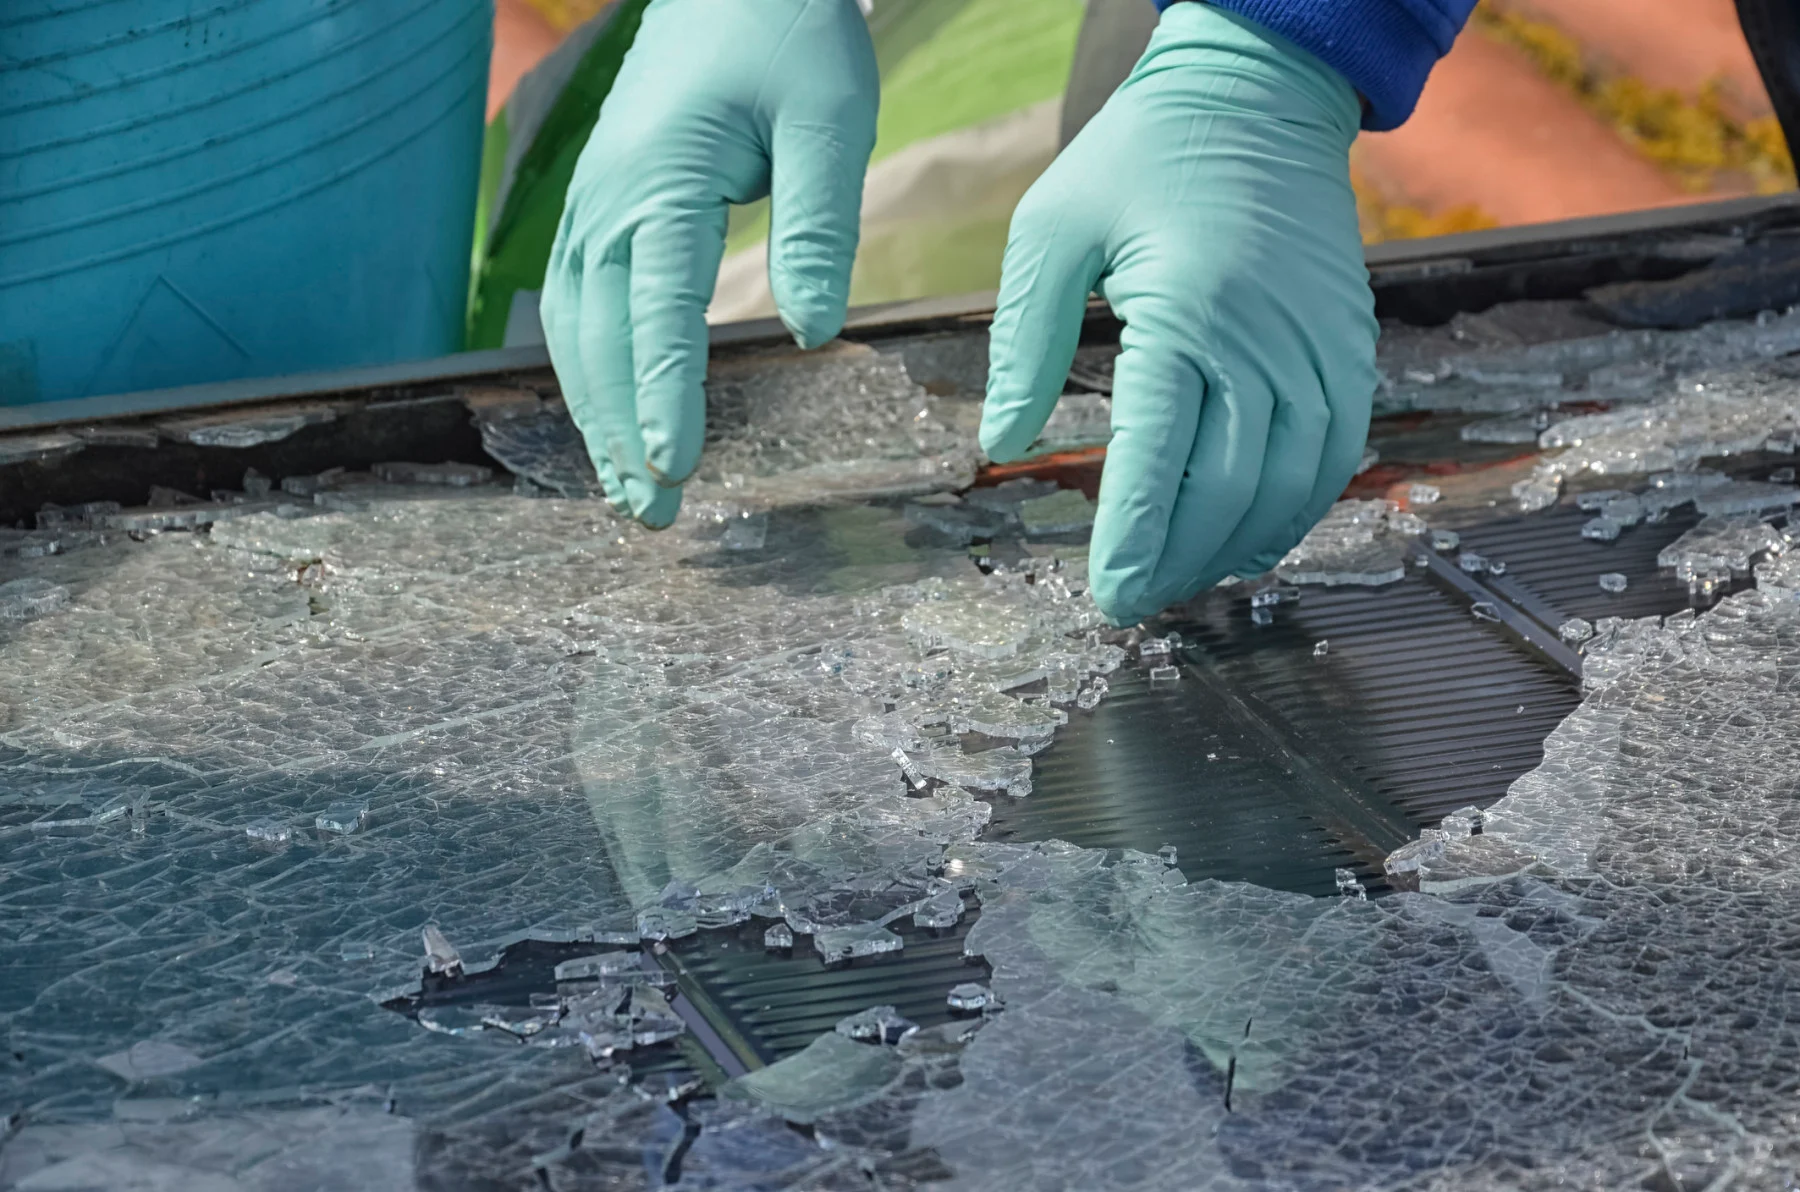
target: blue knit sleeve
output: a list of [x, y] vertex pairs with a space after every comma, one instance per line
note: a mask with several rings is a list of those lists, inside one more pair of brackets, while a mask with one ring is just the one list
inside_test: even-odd
[[[1433, 64], [1448, 51], [1472, 10], [1475, 0], [1208, 0], [1296, 43], [1344, 75], [1368, 102], [1363, 127], [1378, 131], [1397, 127], [1411, 114]], [[1156, 0], [1160, 10], [1173, 0]]]

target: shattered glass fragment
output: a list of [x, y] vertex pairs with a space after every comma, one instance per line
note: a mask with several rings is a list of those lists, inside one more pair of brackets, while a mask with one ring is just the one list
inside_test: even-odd
[[1510, 492], [1522, 513], [1536, 512], [1556, 505], [1560, 498], [1562, 481], [1560, 475], [1541, 476], [1535, 475], [1512, 484]]
[[1336, 889], [1341, 896], [1360, 901], [1367, 901], [1366, 889], [1353, 870], [1345, 868], [1337, 868], [1334, 872]]
[[1629, 580], [1624, 574], [1616, 572], [1602, 573], [1598, 578], [1598, 585], [1601, 589], [1610, 593], [1620, 593], [1626, 590]]
[[20, 621], [31, 620], [49, 615], [63, 608], [69, 603], [70, 594], [67, 588], [40, 577], [28, 576], [0, 583], [0, 619]]
[[1157, 855], [1166, 866], [1173, 867], [1177, 864], [1178, 851], [1176, 846], [1172, 844], [1165, 844], [1157, 849]]
[[841, 1019], [834, 1028], [837, 1034], [858, 1042], [893, 1045], [919, 1029], [918, 1025], [898, 1014], [893, 1005], [879, 1005]]
[[659, 941], [690, 936], [698, 930], [698, 923], [694, 914], [688, 911], [673, 907], [651, 907], [640, 911], [638, 915], [638, 930], [641, 938], [648, 941]]
[[1470, 611], [1472, 616], [1479, 621], [1497, 622], [1501, 620], [1501, 615], [1499, 609], [1494, 603], [1486, 601], [1476, 601], [1471, 606]]
[[1800, 487], [1753, 481], [1732, 481], [1698, 492], [1693, 499], [1696, 509], [1703, 515], [1723, 515], [1761, 512], [1786, 509], [1800, 502]]
[[1457, 560], [1460, 571], [1471, 574], [1479, 574], [1489, 569], [1489, 562], [1487, 558], [1475, 552], [1465, 550], [1458, 553]]
[[329, 405], [284, 406], [278, 410], [227, 412], [168, 419], [157, 423], [157, 430], [166, 438], [199, 446], [241, 449], [284, 440], [306, 427], [336, 421], [336, 411]]
[[919, 605], [904, 615], [901, 625], [925, 648], [944, 647], [985, 659], [999, 659], [1014, 657], [1029, 638], [1032, 626], [1024, 618], [1005, 606], [971, 600], [966, 602], [935, 601]]
[[982, 1011], [992, 1007], [997, 1008], [997, 1003], [989, 987], [975, 982], [965, 982], [952, 986], [947, 995], [946, 1000], [949, 1010], [961, 1013], [969, 1013]]
[[1275, 606], [1286, 602], [1297, 601], [1301, 595], [1299, 589], [1277, 585], [1257, 591], [1251, 595], [1250, 603], [1253, 608]]
[[1167, 686], [1177, 684], [1181, 678], [1179, 669], [1175, 666], [1166, 664], [1153, 667], [1149, 673], [1149, 680], [1153, 686]]
[[813, 934], [812, 938], [815, 949], [826, 963], [837, 963], [902, 950], [904, 940], [879, 924], [869, 923], [849, 926], [827, 928]]
[[1029, 795], [1032, 789], [1031, 758], [1010, 747], [1002, 747], [971, 753], [952, 748], [935, 750], [919, 760], [920, 767], [928, 776], [957, 787], [979, 791], [999, 791], [1018, 798]]
[[325, 470], [315, 475], [295, 475], [283, 477], [280, 483], [280, 490], [290, 495], [310, 498], [340, 482], [346, 476], [346, 469], [338, 467]]
[[1386, 517], [1386, 527], [1390, 533], [1410, 537], [1417, 537], [1426, 533], [1429, 527], [1423, 518], [1409, 512], [1393, 512]]
[[1315, 658], [1324, 658], [1328, 656], [1330, 647], [1328, 639], [1321, 639], [1312, 646], [1312, 656]]
[[1782, 467], [1773, 470], [1768, 474], [1767, 479], [1770, 483], [1788, 485], [1794, 484], [1796, 477], [1796, 469], [1792, 467]]
[[[1377, 586], [1404, 578], [1407, 533], [1396, 528], [1394, 519], [1405, 517], [1391, 501], [1339, 501], [1277, 566], [1276, 575], [1290, 584], [1350, 584]], [[1268, 613], [1268, 608], [1257, 608], [1251, 613]]]
[[1139, 643], [1138, 648], [1140, 659], [1147, 659], [1158, 656], [1168, 656], [1171, 652], [1170, 642], [1165, 638], [1152, 637], [1144, 639]]
[[316, 817], [315, 826], [320, 831], [342, 835], [354, 834], [362, 828], [370, 812], [367, 802], [347, 801], [332, 804]]
[[96, 520], [120, 512], [121, 506], [117, 501], [97, 501], [67, 507], [50, 504], [44, 505], [36, 515], [36, 527], [41, 530], [75, 530], [94, 528]]
[[1587, 521], [1580, 528], [1581, 537], [1590, 541], [1611, 542], [1618, 538], [1622, 528], [1619, 522], [1605, 516], [1598, 516]]
[[1577, 494], [1575, 499], [1576, 507], [1585, 512], [1600, 512], [1614, 501], [1622, 499], [1630, 495], [1618, 489], [1590, 490]]
[[528, 391], [506, 391], [489, 400], [472, 395], [465, 398], [481, 435], [483, 450], [516, 475], [569, 499], [598, 495], [601, 489], [583, 440], [561, 401], [543, 401]]
[[1572, 618], [1565, 621], [1559, 626], [1558, 633], [1561, 640], [1571, 645], [1579, 645], [1594, 636], [1594, 628], [1591, 623], [1581, 618]]
[[558, 982], [596, 981], [635, 974], [643, 970], [638, 955], [630, 952], [612, 952], [576, 958], [559, 963], [554, 970], [554, 979]]
[[960, 893], [953, 888], [934, 895], [919, 904], [913, 915], [914, 924], [920, 928], [945, 929], [955, 926], [960, 920], [964, 912], [964, 904]]
[[638, 1047], [645, 1047], [674, 1039], [685, 1033], [686, 1025], [670, 1006], [665, 995], [658, 989], [641, 985], [633, 988], [630, 1009], [630, 1025], [632, 1044]]
[[1449, 840], [1480, 834], [1485, 821], [1485, 813], [1481, 808], [1471, 805], [1459, 809], [1444, 817], [1440, 824], [1440, 829]]
[[765, 930], [763, 938], [764, 948], [770, 951], [782, 952], [791, 951], [795, 945], [795, 934], [785, 922], [778, 922]]
[[433, 923], [425, 925], [422, 931], [426, 970], [432, 974], [452, 976], [462, 971], [463, 962], [459, 952], [449, 941], [437, 925]]
[[62, 458], [82, 450], [86, 444], [82, 438], [70, 433], [55, 431], [26, 434], [0, 435], [0, 466], [49, 461]]
[[294, 834], [292, 825], [284, 821], [272, 818], [261, 818], [252, 821], [245, 826], [245, 835], [250, 839], [259, 843], [278, 844], [289, 843]]
[[1506, 416], [1479, 420], [1464, 425], [1459, 433], [1464, 442], [1516, 444], [1536, 444], [1539, 435], [1548, 425], [1548, 417], [1541, 412], [1536, 414]]
[[900, 747], [896, 746], [893, 750], [891, 755], [901, 770], [909, 786], [916, 789], [924, 787], [926, 783], [925, 776]]
[[163, 508], [124, 509], [115, 513], [97, 515], [93, 520], [97, 528], [144, 532], [150, 531], [199, 528], [225, 520], [243, 517], [267, 511], [271, 506], [248, 502], [208, 502]]
[[1678, 579], [1689, 580], [1699, 575], [1716, 575], [1728, 580], [1731, 573], [1743, 574], [1749, 571], [1754, 560], [1765, 555], [1778, 555], [1787, 551], [1788, 543], [1785, 537], [1754, 514], [1708, 515], [1657, 554], [1658, 567], [1673, 569]]
[[1409, 505], [1426, 505], [1438, 502], [1441, 498], [1441, 489], [1433, 485], [1421, 483], [1412, 483], [1407, 490], [1407, 500]]
[[1460, 544], [1460, 535], [1454, 531], [1438, 529], [1430, 531], [1429, 543], [1432, 549], [1442, 554], [1457, 549]]

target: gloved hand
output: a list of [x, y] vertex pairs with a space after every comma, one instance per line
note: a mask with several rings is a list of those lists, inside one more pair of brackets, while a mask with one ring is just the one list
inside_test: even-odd
[[578, 163], [549, 261], [540, 308], [548, 347], [571, 414], [584, 437], [606, 495], [615, 507], [658, 529], [672, 523], [680, 504], [680, 485], [698, 464], [704, 435], [705, 316], [723, 251], [728, 203], [746, 203], [770, 194], [769, 281], [780, 317], [802, 347], [822, 345], [842, 328], [857, 237], [862, 183], [875, 135], [879, 80], [871, 39], [855, 0], [656, 0], [650, 6]]
[[980, 443], [996, 462], [1019, 458], [1039, 434], [1066, 380], [1089, 292], [1098, 289], [1125, 324], [1114, 374], [1112, 430], [1090, 550], [1089, 582], [1101, 610], [1120, 624], [1139, 620], [1232, 574], [1255, 575], [1273, 566], [1337, 498], [1361, 461], [1374, 387], [1375, 322], [1348, 173], [1347, 152], [1359, 125], [1359, 100], [1343, 77], [1284, 40], [1210, 5], [1173, 3], [1132, 74], [1021, 200], [1012, 220], [995, 323]]

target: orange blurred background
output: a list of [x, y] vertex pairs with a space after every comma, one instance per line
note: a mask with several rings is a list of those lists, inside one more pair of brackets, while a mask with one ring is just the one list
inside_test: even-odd
[[[1370, 241], [1558, 219], [1788, 189], [1794, 185], [1793, 167], [1729, 0], [1484, 0], [1454, 49], [1435, 69], [1414, 117], [1398, 131], [1361, 136], [1351, 159], [1366, 239]], [[605, 7], [605, 0], [498, 0], [488, 110], [495, 113], [518, 79], [577, 24]]]

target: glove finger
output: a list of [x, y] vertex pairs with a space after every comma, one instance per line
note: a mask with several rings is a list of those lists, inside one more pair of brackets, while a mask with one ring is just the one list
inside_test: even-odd
[[1322, 434], [1318, 469], [1309, 493], [1293, 519], [1256, 550], [1244, 567], [1243, 574], [1258, 574], [1274, 567], [1286, 555], [1341, 497], [1360, 466], [1367, 437], [1376, 382], [1373, 335], [1344, 341], [1361, 345], [1360, 351], [1335, 353], [1315, 374], [1325, 403], [1327, 421]]
[[1372, 369], [1363, 370], [1332, 392], [1330, 421], [1322, 447], [1319, 471], [1312, 491], [1299, 514], [1278, 537], [1275, 544], [1257, 557], [1263, 571], [1270, 569], [1309, 532], [1343, 494], [1361, 465], [1363, 451], [1367, 440], [1375, 382]]
[[979, 438], [985, 453], [999, 463], [1020, 458], [1041, 433], [1064, 387], [1076, 351], [1087, 302], [1104, 266], [1103, 250], [1096, 239], [1071, 226], [1062, 212], [1039, 211], [1028, 194], [1014, 215], [1003, 259], [1000, 292], [990, 334], [990, 363]]
[[594, 429], [607, 457], [615, 470], [631, 514], [649, 528], [663, 528], [672, 523], [680, 504], [680, 489], [657, 485], [646, 467], [643, 438], [637, 419], [632, 334], [629, 315], [629, 268], [624, 261], [614, 260], [586, 266], [580, 281], [581, 315], [578, 327], [583, 382], [592, 400]]
[[630, 257], [629, 328], [637, 429], [641, 437], [646, 472], [658, 486], [673, 487], [686, 480], [698, 464], [704, 440], [705, 412], [704, 381], [708, 359], [708, 333], [705, 315], [723, 254], [726, 213], [724, 206], [698, 203], [692, 211], [642, 224], [632, 236]]
[[[1126, 323], [1114, 372], [1112, 435], [1104, 467], [1089, 559], [1089, 582], [1099, 609], [1117, 623], [1132, 623], [1160, 610], [1156, 574], [1169, 541], [1176, 500], [1188, 473], [1203, 419], [1218, 420], [1201, 370], [1192, 354], [1174, 348], [1180, 341], [1161, 334], [1148, 302], [1115, 304]], [[1217, 447], [1220, 436], [1208, 435], [1204, 441]]]
[[[1332, 418], [1317, 372], [1306, 365], [1309, 350], [1298, 328], [1284, 335], [1278, 322], [1259, 321], [1260, 343], [1256, 357], [1222, 344], [1236, 367], [1215, 385], [1224, 405], [1234, 407], [1244, 435], [1253, 435], [1259, 420], [1267, 431], [1260, 439], [1260, 473], [1246, 475], [1239, 464], [1233, 483], [1248, 483], [1253, 493], [1247, 510], [1222, 542], [1202, 532], [1202, 526], [1216, 524], [1219, 512], [1189, 502], [1185, 484], [1158, 584], [1168, 603], [1186, 599], [1230, 574], [1254, 575], [1268, 569], [1259, 562], [1272, 552], [1277, 560], [1293, 544], [1286, 540], [1292, 526], [1300, 520], [1319, 485], [1321, 461]], [[1233, 450], [1249, 459], [1249, 442], [1218, 445], [1196, 443], [1196, 454], [1224, 455]], [[1202, 435], [1234, 433], [1225, 427], [1208, 427], [1203, 417]]]
[[540, 315], [546, 342], [565, 405], [582, 436], [606, 499], [617, 512], [626, 515], [630, 513], [624, 490], [606, 452], [592, 395], [587, 388], [582, 360], [579, 297], [565, 269], [554, 265], [547, 270], [540, 308]]
[[772, 130], [771, 228], [768, 246], [768, 279], [778, 314], [801, 348], [814, 348], [828, 341], [841, 330], [846, 316], [852, 271], [858, 242], [863, 181], [875, 137], [874, 84], [864, 96], [849, 91], [817, 101], [828, 110], [781, 114]]

